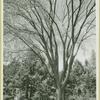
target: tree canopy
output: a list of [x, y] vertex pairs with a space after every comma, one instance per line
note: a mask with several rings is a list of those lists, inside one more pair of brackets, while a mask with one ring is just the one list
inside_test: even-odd
[[[22, 41], [25, 45], [31, 49], [35, 55], [39, 58], [40, 62], [42, 62], [48, 72], [50, 76], [54, 81], [56, 89], [56, 99], [59, 100], [64, 100], [64, 89], [69, 79], [73, 64], [74, 64], [75, 58], [80, 48], [80, 47], [85, 40], [94, 35], [96, 34], [92, 33], [95, 31], [95, 0], [64, 0], [61, 4], [61, 0], [33, 0], [18, 0], [12, 1], [14, 0], [4, 0], [4, 26], [5, 34], [9, 33], [15, 37], [16, 37]], [[62, 70], [60, 74], [59, 68], [62, 67]]]

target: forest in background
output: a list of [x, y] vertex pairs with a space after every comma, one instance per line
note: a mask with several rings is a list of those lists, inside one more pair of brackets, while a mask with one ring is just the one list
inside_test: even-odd
[[[31, 51], [28, 51], [25, 58], [21, 61], [16, 60], [16, 58], [11, 61], [8, 65], [4, 65], [4, 100], [55, 100], [56, 94], [56, 90], [54, 81], [49, 75], [45, 67], [44, 66], [38, 59]], [[81, 65], [83, 64], [77, 60], [75, 62], [72, 69], [71, 74], [68, 80], [68, 85], [67, 83], [65, 90], [64, 88], [65, 97], [63, 98], [70, 100], [76, 100], [77, 98], [81, 98], [80, 100], [88, 100], [91, 98], [93, 98], [89, 100], [96, 100], [96, 56], [94, 50], [91, 55], [90, 59], [89, 59], [85, 61], [85, 65]], [[15, 99], [16, 98], [18, 99]]]

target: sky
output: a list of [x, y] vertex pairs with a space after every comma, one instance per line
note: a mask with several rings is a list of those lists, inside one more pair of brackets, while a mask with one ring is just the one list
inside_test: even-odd
[[[83, 63], [84, 65], [84, 62], [87, 58], [88, 60], [91, 54], [92, 49], [93, 50], [96, 51], [96, 40], [95, 35], [94, 37], [87, 40], [83, 43], [81, 47], [77, 56], [76, 55], [76, 59], [77, 59]], [[5, 43], [4, 49], [5, 53], [4, 51], [5, 58], [4, 56], [4, 61], [5, 63], [9, 63], [10, 59], [9, 61], [10, 57], [10, 56], [14, 57], [18, 56], [17, 53], [13, 53], [13, 56], [8, 54], [8, 53], [7, 51], [6, 53], [7, 49], [12, 50], [10, 51], [17, 50], [19, 48], [26, 48], [26, 46], [22, 43], [20, 43], [22, 42], [18, 40], [18, 41], [13, 42], [10, 44]], [[58, 0], [57, 5], [57, 13], [60, 19], [61, 18], [62, 19], [63, 12], [63, 8], [64, 2], [61, 1], [63, 0]], [[62, 61], [63, 63], [62, 58], [61, 54], [62, 55], [61, 53], [62, 49], [60, 45], [59, 52], [60, 52], [59, 61], [59, 70], [62, 70], [62, 65], [63, 67], [62, 63], [63, 65]], [[9, 36], [5, 38], [5, 40], [10, 37], [10, 38], [13, 36]], [[63, 29], [62, 30], [63, 32]], [[95, 31], [94, 32], [95, 34]]]
[[[17, 53], [14, 51], [18, 51], [20, 48], [22, 51], [23, 47], [24, 49], [28, 47], [18, 39], [15, 39], [15, 40], [9, 43], [5, 43], [4, 46], [4, 64], [9, 64], [9, 63], [12, 59], [12, 58], [20, 56], [18, 57], [21, 57], [22, 55], [22, 58], [25, 52], [21, 51], [23, 52]], [[77, 59], [81, 62], [82, 62], [83, 65], [85, 62], [85, 60], [89, 60], [91, 56], [91, 54], [93, 49], [96, 53], [96, 36], [94, 36], [90, 38], [83, 42], [83, 44], [82, 44], [76, 57], [76, 59]], [[63, 63], [61, 51], [62, 51], [62, 48], [60, 48], [59, 55], [59, 68], [60, 72], [62, 69]], [[12, 54], [8, 54], [10, 53], [7, 51], [12, 51]], [[6, 40], [7, 40], [8, 36], [5, 38], [3, 39]], [[11, 36], [10, 37], [11, 39]]]
[[[77, 59], [84, 65], [86, 60], [90, 60], [90, 58], [92, 54], [92, 50], [94, 50], [96, 53], [96, 36], [94, 36], [89, 39], [85, 41], [84, 42], [80, 48], [78, 53], [75, 59]], [[60, 60], [59, 65], [60, 66], [59, 69], [61, 71], [63, 67], [62, 66], [62, 61], [63, 63], [62, 58], [60, 58], [59, 62]]]

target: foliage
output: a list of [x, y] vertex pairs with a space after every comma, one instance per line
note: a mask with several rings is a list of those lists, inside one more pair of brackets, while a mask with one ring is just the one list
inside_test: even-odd
[[[93, 0], [63, 0], [63, 6], [58, 7], [61, 1], [62, 0], [24, 0], [24, 3], [23, 0], [4, 0], [4, 7], [5, 5], [4, 12], [5, 17], [4, 20], [5, 31], [8, 35], [8, 33], [21, 40], [27, 47], [31, 49], [34, 54], [38, 57], [39, 62], [42, 68], [42, 63], [46, 68], [46, 73], [47, 73], [51, 76], [55, 86], [56, 90], [56, 99], [59, 100], [63, 100], [64, 90], [69, 78], [70, 74], [71, 73], [73, 64], [78, 52], [81, 45], [82, 45], [83, 41], [92, 36], [96, 34], [92, 33], [93, 30], [94, 32], [95, 26], [95, 15], [94, 17], [95, 11], [95, 1]], [[35, 77], [37, 81], [36, 85], [38, 85], [38, 83], [41, 83], [41, 77], [42, 77], [38, 71], [39, 67], [36, 71], [38, 72], [32, 72], [34, 68], [33, 64], [29, 65], [31, 64], [26, 60], [25, 66], [28, 67], [28, 71], [24, 77], [25, 78], [20, 78], [20, 81], [23, 80], [22, 82], [24, 85], [23, 89], [27, 90], [26, 91], [26, 98], [28, 93], [27, 89], [31, 84], [31, 80], [33, 84], [34, 83], [32, 78], [36, 75]], [[62, 73], [59, 74], [59, 68], [62, 67]], [[76, 76], [77, 76], [81, 74], [82, 73], [80, 73], [75, 72]], [[23, 76], [21, 72], [18, 76], [18, 77]], [[42, 91], [46, 89], [42, 87]], [[37, 64], [34, 66], [38, 66]], [[31, 70], [29, 69], [32, 68]], [[40, 87], [42, 86], [37, 86]]]
[[[54, 81], [50, 76], [48, 73], [48, 72], [45, 67], [41, 62], [42, 61], [37, 60], [38, 58], [36, 60], [36, 56], [35, 56], [28, 52], [29, 57], [28, 55], [22, 62], [19, 62], [14, 59], [9, 65], [5, 66], [4, 71], [4, 97], [6, 97], [6, 95], [11, 96], [16, 96], [16, 88], [19, 88], [21, 92], [21, 98], [33, 99], [36, 100], [40, 98], [44, 100], [46, 99], [51, 100], [55, 98], [56, 94], [56, 87]], [[85, 97], [88, 92], [91, 98], [96, 96], [96, 77], [94, 73], [94, 67], [91, 67], [89, 63], [89, 61], [86, 61], [88, 62], [84, 65], [80, 63], [77, 59], [74, 64], [69, 78], [65, 89], [64, 90], [65, 94], [65, 98], [74, 98], [78, 97], [78, 95]], [[78, 91], [80, 90], [81, 92]], [[93, 65], [95, 65], [94, 63]], [[91, 62], [91, 60], [90, 61]]]
[[[88, 62], [87, 60], [85, 65], [81, 64], [82, 63], [77, 60], [75, 62], [73, 66], [72, 71], [69, 78], [68, 83], [65, 90], [67, 96], [74, 95], [74, 96], [77, 95], [75, 96], [82, 95], [84, 98], [87, 94], [90, 98], [91, 97], [95, 98], [96, 96], [96, 65], [95, 61], [96, 63], [96, 59], [95, 55], [96, 56], [94, 52], [95, 51], [93, 51], [89, 61]], [[80, 91], [78, 94], [78, 90], [80, 90]]]

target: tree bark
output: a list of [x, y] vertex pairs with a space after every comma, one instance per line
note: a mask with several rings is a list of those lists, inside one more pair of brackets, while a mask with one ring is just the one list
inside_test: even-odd
[[26, 87], [26, 95], [25, 93], [27, 100], [28, 98], [28, 84]]
[[56, 90], [56, 100], [65, 100], [64, 91], [64, 89], [58, 88]]

